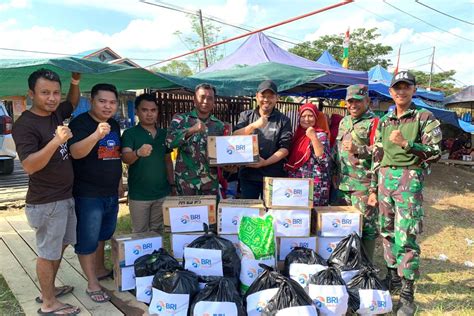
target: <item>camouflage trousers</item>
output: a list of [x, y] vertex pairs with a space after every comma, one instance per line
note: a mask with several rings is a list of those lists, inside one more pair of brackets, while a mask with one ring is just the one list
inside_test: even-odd
[[416, 240], [417, 235], [422, 232], [422, 222], [424, 213], [422, 206], [423, 197], [422, 194], [424, 175], [422, 169], [412, 169], [392, 167], [382, 167], [379, 172], [378, 192], [380, 233], [383, 239], [384, 257], [388, 267], [397, 269], [399, 276], [411, 280], [415, 280], [419, 279], [420, 248]]
[[205, 183], [202, 178], [186, 179], [182, 179], [175, 175], [176, 182], [177, 186], [177, 191], [178, 195], [182, 196], [182, 195], [186, 196], [209, 195], [218, 195], [218, 184], [217, 180], [213, 180], [208, 177], [204, 179]]
[[348, 205], [352, 205], [357, 209], [363, 214], [363, 221], [362, 238], [368, 240], [375, 240], [378, 235], [377, 219], [378, 220], [378, 209], [367, 205], [369, 191], [339, 191], [340, 199]]

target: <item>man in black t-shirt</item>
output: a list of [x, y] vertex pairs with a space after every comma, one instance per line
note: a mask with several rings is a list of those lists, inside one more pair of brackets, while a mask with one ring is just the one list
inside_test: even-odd
[[109, 276], [110, 272], [104, 267], [104, 249], [105, 241], [111, 238], [115, 230], [118, 210], [118, 196], [123, 194], [121, 179], [122, 172], [121, 157], [120, 126], [112, 117], [116, 113], [118, 105], [118, 94], [115, 86], [108, 84], [96, 84], [91, 91], [91, 108], [88, 112], [81, 114], [71, 121], [70, 126], [73, 136], [69, 141], [70, 151], [73, 158], [74, 176], [73, 196], [75, 200], [77, 220], [77, 243], [74, 250], [78, 255], [81, 266], [88, 279], [87, 293], [92, 300], [100, 303], [110, 300], [110, 296], [100, 287], [99, 280]]
[[29, 176], [29, 184], [26, 200], [25, 212], [29, 224], [35, 231], [36, 242], [38, 255], [36, 265], [41, 294], [36, 300], [41, 306], [37, 313], [53, 313], [75, 315], [81, 311], [78, 307], [61, 302], [56, 298], [72, 292], [73, 287], [68, 285], [55, 288], [55, 280], [64, 249], [70, 244], [76, 244], [76, 218], [74, 208], [74, 201], [72, 197], [73, 172], [66, 141], [73, 136], [68, 126], [63, 126], [63, 121], [69, 118], [79, 99], [79, 86], [80, 74], [73, 73], [67, 101], [60, 103], [61, 97], [61, 82], [59, 76], [55, 72], [45, 69], [39, 69], [31, 74], [28, 79], [29, 90], [28, 94], [33, 103], [31, 109], [23, 112], [13, 126], [12, 135], [16, 145], [16, 149], [24, 169]]

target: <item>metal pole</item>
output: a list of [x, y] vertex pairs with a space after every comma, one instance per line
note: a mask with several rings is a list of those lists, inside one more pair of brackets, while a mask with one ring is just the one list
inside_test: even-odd
[[433, 71], [434, 63], [435, 47], [434, 45], [433, 50], [431, 64], [431, 68], [429, 78], [428, 91], [431, 91], [431, 87]]
[[203, 49], [204, 59], [204, 68], [206, 68], [208, 67], [208, 63], [207, 54], [205, 47], [206, 47], [205, 36], [205, 31], [203, 23], [202, 12], [199, 8], [198, 13], [201, 30], [201, 36]]

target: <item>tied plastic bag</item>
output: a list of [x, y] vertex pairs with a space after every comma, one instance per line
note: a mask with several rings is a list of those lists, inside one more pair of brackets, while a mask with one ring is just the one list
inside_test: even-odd
[[199, 288], [198, 277], [194, 272], [181, 269], [176, 269], [174, 270], [161, 270], [156, 273], [153, 279], [153, 288], [155, 288], [166, 293], [173, 294], [189, 294], [191, 298], [199, 292]]
[[352, 311], [361, 314], [384, 314], [390, 312], [392, 309], [392, 302], [390, 294], [383, 282], [378, 278], [376, 269], [367, 268], [362, 270], [346, 285], [349, 293], [349, 305]]
[[242, 217], [239, 228], [239, 239], [242, 256], [241, 263], [241, 272], [240, 276], [241, 286], [241, 292], [245, 293], [253, 282], [264, 270], [258, 267], [262, 263], [268, 266], [275, 266], [275, 241], [273, 221], [273, 217], [268, 215], [263, 218], [254, 216], [255, 217], [244, 216]]
[[321, 315], [344, 315], [348, 308], [348, 304], [349, 296], [344, 282], [338, 270], [333, 267], [330, 267], [321, 271], [311, 277], [308, 288], [309, 295]]
[[300, 247], [295, 247], [287, 256], [285, 259], [285, 262], [283, 274], [298, 282], [303, 288], [307, 287], [309, 280], [311, 276], [322, 270], [327, 269], [327, 262], [317, 254], [314, 250], [306, 248]]
[[240, 259], [237, 254], [236, 249], [231, 241], [220, 237], [206, 230], [205, 234], [197, 238], [186, 247], [184, 251], [185, 255], [183, 259], [183, 266], [187, 269], [194, 271], [199, 275], [208, 276], [222, 276], [234, 278], [238, 280], [240, 273]]
[[155, 250], [153, 253], [145, 255], [136, 259], [134, 263], [136, 292], [136, 296], [137, 300], [146, 303], [150, 303], [152, 296], [152, 287], [153, 277], [156, 272], [162, 270], [167, 270], [179, 268], [181, 267], [177, 260], [172, 257], [165, 249], [161, 248], [157, 251]]
[[312, 300], [301, 286], [295, 281], [289, 278], [283, 277], [282, 283], [280, 285], [276, 294], [271, 298], [263, 309], [261, 315], [264, 316], [271, 316], [276, 315], [280, 311], [293, 307], [297, 307], [312, 306]]
[[362, 245], [361, 238], [354, 232], [349, 235], [340, 241], [329, 258], [328, 259], [328, 264], [338, 269], [341, 273], [343, 279], [347, 284], [362, 268], [374, 268], [373, 264], [368, 257]]
[[249, 288], [246, 293], [244, 300], [246, 304], [246, 308], [248, 316], [258, 316], [260, 315], [270, 299], [274, 297], [278, 291], [279, 287], [285, 279], [283, 275], [275, 271], [273, 267], [270, 267], [264, 264], [259, 264], [260, 268], [264, 270], [254, 281]]
[[196, 295], [190, 307], [190, 315], [194, 316], [215, 315], [233, 315], [244, 316], [245, 312], [243, 306], [242, 300], [239, 293], [232, 280], [225, 277], [223, 277], [218, 280], [206, 284], [205, 288]]
[[135, 276], [138, 277], [153, 276], [157, 271], [162, 270], [171, 270], [182, 267], [181, 266], [178, 261], [174, 258], [164, 249], [160, 247], [160, 249], [150, 254], [145, 255], [140, 257], [135, 260], [134, 265]]

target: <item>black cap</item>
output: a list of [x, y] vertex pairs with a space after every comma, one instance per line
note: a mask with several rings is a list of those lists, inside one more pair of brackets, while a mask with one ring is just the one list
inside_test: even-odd
[[258, 85], [257, 92], [263, 92], [266, 90], [270, 90], [274, 93], [277, 94], [278, 89], [277, 88], [276, 84], [271, 80], [266, 80], [262, 82]]
[[416, 85], [416, 81], [415, 76], [411, 73], [407, 71], [401, 71], [394, 75], [391, 82], [390, 87], [392, 87], [398, 83], [400, 82], [404, 82], [410, 85]]

